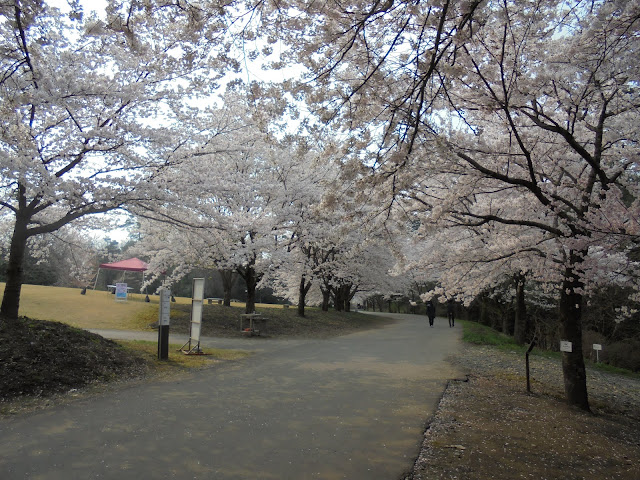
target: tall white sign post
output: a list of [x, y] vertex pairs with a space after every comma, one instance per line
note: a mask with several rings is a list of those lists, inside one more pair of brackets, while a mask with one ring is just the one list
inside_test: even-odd
[[171, 293], [169, 289], [161, 288], [160, 291], [159, 317], [158, 326], [158, 359], [163, 360], [168, 359], [169, 334], [170, 312]]
[[192, 301], [191, 318], [190, 337], [187, 343], [180, 349], [186, 354], [202, 354], [200, 347], [200, 337], [204, 296], [205, 278], [194, 278], [192, 285]]

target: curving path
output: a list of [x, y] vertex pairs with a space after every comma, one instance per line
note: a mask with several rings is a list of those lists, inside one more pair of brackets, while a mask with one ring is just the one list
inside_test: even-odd
[[[190, 374], [179, 381], [145, 383], [41, 412], [0, 421], [0, 478], [5, 479], [207, 479], [378, 479], [393, 480], [410, 470], [419, 452], [425, 424], [434, 411], [447, 380], [456, 374], [444, 360], [446, 355], [460, 348], [459, 328], [449, 329], [444, 319], [436, 318], [436, 326], [430, 329], [425, 316], [393, 315], [399, 322], [386, 327], [327, 340], [240, 339], [233, 348], [241, 348], [240, 343], [259, 348], [254, 355], [238, 362]], [[205, 346], [217, 340], [205, 339]]]

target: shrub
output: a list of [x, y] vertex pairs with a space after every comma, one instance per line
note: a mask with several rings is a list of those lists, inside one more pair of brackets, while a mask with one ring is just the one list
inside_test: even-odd
[[601, 360], [609, 364], [620, 368], [624, 368], [636, 372], [640, 372], [640, 339], [627, 339], [621, 341], [612, 343], [608, 345], [603, 345], [603, 350], [600, 355]]

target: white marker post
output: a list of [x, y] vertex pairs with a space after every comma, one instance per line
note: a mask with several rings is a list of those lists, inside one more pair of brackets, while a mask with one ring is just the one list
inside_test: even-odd
[[169, 289], [161, 288], [160, 291], [159, 317], [158, 328], [158, 359], [163, 360], [168, 359], [169, 334], [170, 312], [171, 293]]
[[599, 363], [599, 351], [603, 350], [602, 349], [602, 345], [600, 344], [593, 344], [593, 348], [596, 352], [597, 358], [597, 363]]
[[194, 278], [192, 284], [192, 298], [191, 321], [190, 334], [188, 342], [180, 349], [186, 354], [202, 354], [202, 350], [200, 348], [200, 340], [202, 317], [204, 297], [205, 278]]

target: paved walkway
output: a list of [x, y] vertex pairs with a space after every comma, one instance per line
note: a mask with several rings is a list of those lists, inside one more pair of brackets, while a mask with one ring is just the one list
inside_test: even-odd
[[441, 318], [432, 329], [423, 316], [400, 316], [396, 325], [328, 340], [307, 340], [241, 339], [261, 347], [257, 353], [238, 362], [190, 374], [179, 381], [146, 383], [42, 412], [0, 421], [0, 479], [85, 479], [340, 479], [393, 480], [410, 470], [420, 448], [425, 423], [434, 410], [448, 378], [456, 374], [442, 359], [460, 346], [459, 329], [450, 329]]

